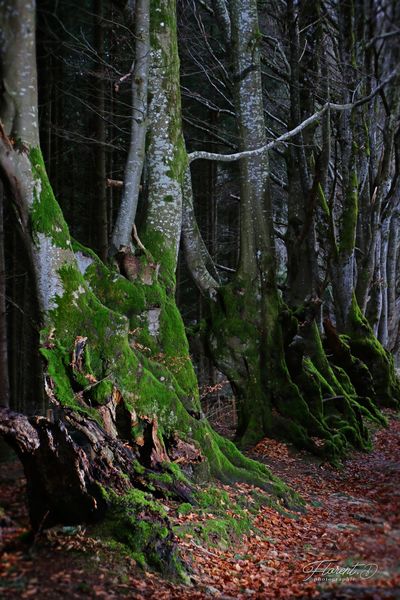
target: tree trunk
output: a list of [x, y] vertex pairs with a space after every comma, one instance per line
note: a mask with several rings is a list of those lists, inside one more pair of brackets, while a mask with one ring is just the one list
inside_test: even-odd
[[137, 0], [135, 7], [134, 33], [135, 37], [135, 56], [131, 76], [132, 80], [131, 85], [132, 108], [130, 145], [125, 169], [124, 186], [120, 207], [112, 236], [112, 246], [111, 251], [114, 255], [123, 246], [128, 247], [131, 243], [132, 229], [135, 219], [139, 196], [139, 191], [145, 152], [145, 142], [147, 127], [147, 101], [150, 55], [150, 0]]
[[[142, 490], [193, 502], [190, 479], [215, 476], [224, 481], [245, 481], [285, 496], [287, 489], [275, 480], [267, 468], [241, 455], [234, 445], [216, 434], [201, 413], [197, 383], [190, 357], [183, 323], [174, 300], [175, 271], [182, 219], [182, 185], [187, 159], [181, 128], [178, 57], [175, 22], [175, 1], [165, 0], [152, 3], [152, 104], [149, 111], [152, 127], [149, 143], [149, 208], [141, 241], [136, 234], [137, 253], [128, 252], [117, 255], [121, 273], [109, 268], [92, 252], [72, 240], [49, 183], [36, 136], [30, 130], [22, 141], [22, 151], [14, 147], [5, 131], [0, 132], [0, 161], [2, 178], [20, 215], [19, 224], [34, 265], [43, 321], [40, 352], [45, 362], [45, 390], [57, 416], [55, 424], [43, 418], [29, 418], [4, 410], [0, 413], [0, 431], [19, 452], [27, 476], [31, 517], [35, 528], [59, 521], [73, 522], [104, 517], [107, 531], [142, 556], [160, 556], [158, 567], [179, 572], [169, 525]], [[24, 4], [24, 34], [19, 38], [21, 59], [35, 81], [35, 61], [29, 32], [34, 31], [34, 6]], [[14, 27], [3, 29], [12, 37], [21, 25], [17, 19]], [[5, 43], [1, 58], [12, 62]], [[26, 131], [14, 130], [14, 135], [21, 137]], [[35, 114], [33, 110], [31, 127], [35, 130]], [[17, 115], [9, 123], [21, 123]], [[15, 84], [11, 77], [8, 82], [9, 90]], [[21, 95], [22, 104], [30, 98]], [[25, 108], [15, 104], [16, 112]]]
[[[318, 297], [318, 278], [316, 267], [315, 213], [318, 195], [318, 187], [324, 176], [324, 164], [314, 156], [313, 139], [314, 127], [294, 138], [294, 144], [287, 149], [288, 177], [288, 222], [286, 234], [287, 262], [287, 271], [286, 296], [288, 305], [295, 308], [301, 306], [305, 298]], [[318, 2], [305, 2], [303, 7], [296, 7], [291, 0], [288, 3], [288, 12], [287, 17], [289, 34], [290, 88], [290, 115], [289, 124], [291, 129], [301, 123], [305, 116], [313, 113], [315, 109], [315, 101], [312, 93], [304, 91], [312, 62], [312, 69], [318, 74], [314, 84], [316, 92], [318, 88], [318, 79], [321, 48], [321, 40], [314, 30], [319, 19], [320, 6]], [[310, 165], [314, 162], [316, 163], [313, 184]], [[300, 46], [307, 47], [307, 51], [300, 62], [301, 51]], [[300, 42], [300, 27], [307, 32]]]
[[388, 275], [387, 270], [389, 238], [390, 230], [390, 224], [391, 218], [389, 217], [382, 222], [381, 237], [380, 271], [382, 304], [377, 334], [378, 339], [384, 348], [388, 347], [389, 338], [388, 323]]
[[398, 330], [398, 325], [397, 294], [396, 294], [399, 257], [399, 236], [398, 232], [399, 226], [399, 217], [396, 211], [392, 216], [390, 224], [387, 263], [387, 281], [388, 303], [388, 350], [392, 352], [394, 350], [396, 342]]
[[[349, 442], [364, 449], [369, 446], [368, 433], [362, 422], [361, 414], [382, 423], [383, 418], [370, 399], [362, 399], [341, 365], [330, 365], [325, 354], [316, 322], [319, 318], [320, 304], [316, 298], [309, 298], [294, 315], [282, 304], [275, 280], [275, 264], [271, 200], [268, 190], [268, 175], [258, 43], [257, 7], [254, 0], [237, 1], [231, 4], [232, 39], [236, 108], [241, 152], [226, 156], [197, 151], [191, 154], [191, 160], [198, 158], [233, 161], [241, 159], [241, 217], [239, 269], [230, 284], [221, 287], [206, 279], [211, 273], [201, 252], [201, 243], [193, 243], [190, 251], [197, 254], [197, 263], [190, 258], [188, 264], [200, 289], [205, 288], [211, 297], [209, 331], [210, 348], [218, 367], [229, 377], [237, 399], [238, 413], [238, 441], [244, 445], [252, 443], [266, 433], [273, 434], [278, 431], [280, 435], [314, 452], [335, 458], [344, 453]], [[341, 241], [337, 249], [337, 265], [343, 268], [337, 275], [342, 285], [349, 276], [350, 290], [341, 285], [343, 320], [353, 321], [354, 244], [357, 215], [357, 190], [355, 172], [355, 158], [350, 149], [346, 182], [347, 188]], [[372, 379], [366, 367], [348, 352], [346, 357], [357, 365], [353, 374], [365, 368], [368, 381]], [[321, 195], [324, 176], [315, 178], [314, 196]], [[305, 125], [300, 125], [280, 138], [291, 137], [302, 131]], [[325, 147], [325, 155], [321, 160], [326, 170], [329, 157]], [[340, 266], [338, 255], [347, 260]], [[332, 239], [335, 228], [330, 225]], [[393, 373], [387, 365], [386, 374]], [[306, 122], [311, 126], [313, 117]]]

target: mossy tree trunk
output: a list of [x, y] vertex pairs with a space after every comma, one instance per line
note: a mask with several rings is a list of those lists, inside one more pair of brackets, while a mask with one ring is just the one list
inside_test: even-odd
[[[238, 400], [238, 440], [244, 445], [254, 442], [266, 433], [273, 433], [279, 430], [281, 435], [308, 449], [333, 455], [341, 453], [346, 445], [346, 433], [333, 434], [326, 417], [322, 400], [324, 395], [338, 396], [343, 390], [324, 358], [318, 330], [311, 326], [315, 315], [310, 312], [303, 320], [303, 331], [299, 331], [297, 321], [283, 305], [275, 280], [275, 257], [271, 198], [268, 187], [268, 157], [265, 153], [241, 161], [241, 198], [240, 261], [237, 273], [230, 284], [219, 289], [216, 303], [211, 303], [211, 324], [210, 345], [217, 364], [229, 377]], [[232, 2], [231, 13], [234, 78], [236, 82], [237, 118], [241, 149], [259, 148], [266, 145], [260, 63], [258, 45], [260, 39], [256, 2], [252, 0]], [[352, 440], [363, 446], [365, 433], [353, 411], [350, 400], [346, 394], [345, 409], [351, 417], [354, 430], [351, 434]], [[324, 377], [313, 363], [307, 346], [314, 347], [312, 351], [325, 371]], [[323, 438], [324, 442], [319, 448], [313, 437]]]
[[7, 77], [6, 117], [0, 138], [1, 176], [13, 202], [30, 256], [42, 313], [41, 352], [44, 364], [44, 387], [54, 410], [54, 421], [36, 417], [28, 418], [5, 409], [0, 416], [1, 432], [18, 452], [27, 474], [32, 523], [37, 527], [60, 521], [108, 519], [108, 533], [129, 544], [136, 553], [144, 552], [149, 560], [173, 571], [179, 570], [167, 517], [145, 493], [152, 493], [196, 501], [191, 480], [215, 476], [225, 481], [241, 480], [253, 483], [283, 495], [287, 491], [264, 466], [244, 457], [234, 445], [216, 434], [201, 413], [197, 383], [190, 357], [183, 323], [174, 299], [176, 261], [182, 223], [182, 188], [187, 159], [181, 128], [178, 52], [176, 34], [175, 0], [164, 0], [150, 4], [151, 54], [148, 159], [148, 211], [142, 228], [135, 240], [137, 249], [117, 255], [121, 272], [104, 264], [94, 253], [73, 241], [48, 179], [39, 146], [35, 99], [20, 88], [20, 70], [29, 71], [29, 81], [36, 90], [36, 68], [34, 46], [35, 17], [34, 4], [10, 0], [3, 14], [4, 45], [1, 56], [3, 77]]
[[[359, 395], [369, 396], [380, 404], [398, 405], [400, 398], [400, 387], [394, 371], [392, 356], [386, 351], [377, 338], [382, 330], [381, 341], [387, 342], [387, 290], [383, 290], [379, 282], [382, 276], [386, 279], [388, 238], [391, 211], [389, 209], [393, 163], [393, 150], [394, 136], [393, 123], [399, 110], [399, 102], [396, 88], [398, 80], [397, 75], [386, 92], [391, 114], [385, 119], [382, 150], [373, 185], [373, 195], [367, 207], [360, 197], [365, 177], [368, 129], [372, 126], [362, 106], [348, 114], [342, 114], [338, 123], [341, 154], [340, 168], [342, 192], [341, 215], [331, 250], [331, 274], [335, 304], [336, 327], [339, 333], [346, 336], [342, 340], [356, 360], [360, 361], [371, 372], [373, 384], [364, 388], [354, 370], [353, 359], [341, 360], [341, 365], [352, 378]], [[342, 42], [341, 49], [341, 65], [345, 103], [350, 97], [350, 89], [356, 84], [356, 54], [359, 49], [354, 36], [363, 13], [357, 13], [355, 3], [338, 5], [338, 19]], [[379, 274], [376, 285], [371, 285], [370, 258], [367, 254], [359, 263], [360, 270], [357, 274], [356, 257], [357, 229], [361, 229], [366, 219], [369, 223], [369, 252], [373, 255], [372, 270]], [[359, 301], [365, 307], [365, 293], [370, 294], [370, 302], [366, 312], [370, 322], [363, 316]], [[360, 134], [360, 123], [364, 123], [364, 128]], [[347, 82], [354, 82], [347, 88]]]
[[[201, 291], [207, 291], [210, 296], [209, 344], [214, 360], [231, 381], [238, 403], [238, 442], [246, 446], [268, 433], [282, 436], [309, 450], [335, 458], [345, 452], [349, 443], [362, 448], [369, 448], [368, 434], [362, 420], [363, 416], [383, 422], [383, 418], [357, 382], [356, 389], [341, 364], [329, 364], [322, 344], [319, 329], [320, 302], [312, 293], [312, 284], [306, 299], [306, 289], [298, 290], [303, 302], [294, 313], [285, 307], [275, 281], [275, 259], [271, 197], [268, 188], [268, 158], [265, 152], [241, 158], [241, 183], [240, 260], [236, 274], [228, 285], [220, 286], [211, 275], [201, 244], [197, 242], [197, 261], [191, 255], [188, 263]], [[240, 150], [260, 149], [266, 146], [259, 48], [260, 35], [257, 14], [257, 3], [253, 0], [237, 0], [230, 5], [232, 59]], [[350, 145], [348, 187], [343, 222], [348, 225], [338, 250], [338, 278], [342, 282], [350, 277], [338, 300], [348, 322], [352, 321], [354, 283], [353, 279], [357, 192], [354, 188], [355, 150]], [[320, 197], [326, 211], [330, 209], [323, 200], [324, 177], [316, 176], [313, 188], [305, 181], [303, 193]], [[359, 367], [366, 380], [372, 381], [368, 369], [348, 351], [347, 358], [358, 367], [347, 370], [357, 379]], [[388, 361], [386, 373], [395, 382], [394, 373]], [[325, 149], [324, 166], [326, 171], [329, 154]], [[370, 385], [368, 394], [375, 399], [374, 387]], [[307, 267], [312, 280], [313, 265], [309, 263]], [[198, 153], [200, 157], [208, 158], [206, 153]], [[297, 178], [300, 187], [301, 173]]]

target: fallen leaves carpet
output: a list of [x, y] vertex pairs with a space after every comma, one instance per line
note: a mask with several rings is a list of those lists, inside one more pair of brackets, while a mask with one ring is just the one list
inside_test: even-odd
[[318, 598], [322, 600], [400, 600], [400, 421], [392, 414], [389, 427], [374, 432], [374, 449], [369, 454], [354, 452], [339, 470], [322, 463], [305, 453], [299, 453], [282, 443], [266, 438], [252, 450], [251, 456], [264, 462], [306, 500], [306, 511], [299, 513], [277, 510], [265, 504], [252, 511], [251, 506], [254, 489], [245, 485], [221, 486], [232, 499], [248, 498], [250, 529], [242, 538], [222, 546], [210, 539], [206, 545], [184, 527], [189, 524], [200, 532], [212, 515], [180, 514], [172, 502], [168, 504], [169, 515], [181, 533], [179, 543], [182, 555], [190, 570], [193, 587], [167, 582], [155, 574], [142, 572], [131, 558], [121, 555], [90, 536], [90, 532], [80, 528], [56, 528], [44, 533], [29, 545], [20, 538], [29, 526], [24, 498], [25, 481], [20, 465], [16, 460], [0, 464], [0, 546], [2, 550], [0, 580], [0, 599], [37, 598], [46, 600], [96, 598], [117, 599], [122, 598], [139, 599], [143, 598], [192, 600], [203, 598], [238, 599], [294, 599]]

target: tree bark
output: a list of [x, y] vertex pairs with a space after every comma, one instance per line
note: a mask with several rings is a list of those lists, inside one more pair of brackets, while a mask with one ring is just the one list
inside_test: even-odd
[[131, 245], [132, 228], [134, 223], [138, 204], [140, 184], [144, 161], [145, 151], [145, 143], [147, 127], [149, 65], [150, 61], [150, 0], [137, 0], [135, 7], [134, 31], [135, 39], [135, 58], [132, 66], [131, 83], [132, 110], [131, 123], [131, 135], [129, 151], [125, 169], [124, 186], [121, 203], [112, 236], [112, 246], [111, 251], [114, 255], [122, 247]]
[[30, 4], [26, 3], [25, 0], [4, 0], [0, 17], [0, 23], [3, 34], [1, 39], [2, 71], [3, 92], [1, 98], [0, 112], [4, 128], [7, 135], [28, 145], [37, 146], [39, 142], [37, 107], [37, 81], [35, 61], [36, 57], [35, 22], [35, 15]]
[[[286, 488], [277, 484], [267, 468], [243, 456], [232, 443], [216, 435], [200, 411], [198, 388], [182, 320], [174, 299], [176, 260], [182, 221], [182, 184], [187, 161], [181, 126], [175, 4], [174, 0], [153, 1], [152, 8], [152, 103], [150, 110], [152, 133], [149, 143], [149, 208], [141, 243], [137, 235], [138, 252], [119, 255], [121, 274], [108, 267], [93, 253], [71, 239], [68, 229], [50, 186], [39, 147], [27, 144], [36, 137], [28, 135], [23, 149], [15, 148], [4, 130], [0, 130], [0, 173], [20, 217], [18, 223], [31, 254], [37, 285], [33, 290], [40, 300], [43, 322], [40, 351], [45, 363], [45, 391], [56, 412], [56, 423], [37, 417], [30, 418], [2, 409], [0, 416], [0, 431], [18, 451], [27, 475], [32, 522], [37, 528], [59, 520], [73, 522], [104, 517], [112, 536], [128, 545], [131, 551], [144, 553], [149, 561], [159, 556], [157, 567], [167, 569], [175, 552], [168, 522], [142, 490], [152, 491], [156, 497], [167, 493], [192, 502], [190, 479], [206, 479], [212, 475], [222, 480], [251, 482], [274, 493], [286, 495]], [[20, 50], [34, 78], [35, 64], [30, 34], [21, 40]], [[34, 22], [34, 5], [30, 3], [24, 16], [32, 27]], [[179, 570], [178, 561], [172, 559], [174, 574]], [[10, 60], [4, 44], [5, 59]], [[116, 516], [120, 527], [114, 528]], [[22, 120], [16, 115], [15, 124]]]
[[387, 263], [387, 281], [388, 303], [388, 350], [392, 352], [395, 348], [398, 331], [398, 313], [397, 288], [397, 280], [399, 260], [399, 236], [398, 232], [399, 224], [399, 217], [397, 212], [394, 212], [391, 219], [389, 234]]
[[149, 109], [148, 158], [147, 162], [148, 192], [146, 219], [142, 234], [145, 245], [173, 278], [176, 267], [182, 224], [182, 191], [183, 179], [187, 164], [187, 154], [182, 132], [179, 72], [179, 59], [176, 32], [174, 28], [167, 28], [168, 19], [176, 20], [176, 8], [174, 0], [162, 0], [159, 4], [153, 0], [151, 4], [152, 16], [152, 56], [149, 79], [149, 91], [151, 98]]

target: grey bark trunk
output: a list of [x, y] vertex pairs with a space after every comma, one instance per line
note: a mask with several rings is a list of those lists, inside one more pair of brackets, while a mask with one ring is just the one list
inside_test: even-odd
[[[236, 0], [231, 3], [232, 39], [233, 44], [236, 108], [241, 150], [250, 150], [266, 146], [266, 141], [259, 47], [259, 37], [257, 4], [255, 0]], [[256, 277], [261, 264], [264, 263], [264, 277], [268, 279], [272, 255], [274, 263], [274, 243], [272, 231], [272, 206], [268, 188], [269, 165], [267, 151], [248, 159], [244, 158], [240, 161], [241, 191], [241, 208], [240, 221], [241, 225], [239, 273], [248, 278]]]
[[175, 0], [162, 0], [152, 5], [152, 41], [151, 64], [149, 74], [149, 90], [151, 97], [148, 112], [149, 126], [147, 156], [147, 186], [149, 190], [147, 202], [147, 212], [143, 235], [143, 241], [152, 252], [154, 257], [171, 270], [171, 276], [175, 273], [182, 227], [182, 188], [184, 175], [188, 161], [182, 130], [180, 88], [180, 67], [176, 31], [167, 25], [171, 18], [175, 18], [176, 5]]
[[219, 285], [219, 279], [212, 260], [203, 240], [194, 214], [192, 184], [190, 172], [190, 168], [188, 167], [185, 174], [183, 186], [183, 210], [182, 239], [185, 256], [190, 273], [195, 283], [203, 295], [214, 299]]
[[4, 0], [1, 7], [0, 16], [0, 30], [2, 31], [0, 52], [2, 57], [2, 67], [1, 74], [4, 91], [1, 96], [0, 114], [6, 134], [31, 146], [38, 146], [39, 140], [37, 105], [36, 47], [35, 36], [35, 2], [26, 2], [26, 0]]
[[135, 48], [135, 58], [132, 73], [131, 95], [132, 99], [131, 139], [125, 171], [124, 188], [120, 207], [112, 236], [112, 244], [111, 253], [117, 253], [121, 247], [130, 245], [132, 229], [135, 219], [138, 203], [140, 184], [144, 161], [147, 124], [148, 101], [147, 97], [148, 89], [148, 78], [150, 59], [150, 0], [137, 0], [135, 11], [135, 27], [134, 32], [136, 41]]

